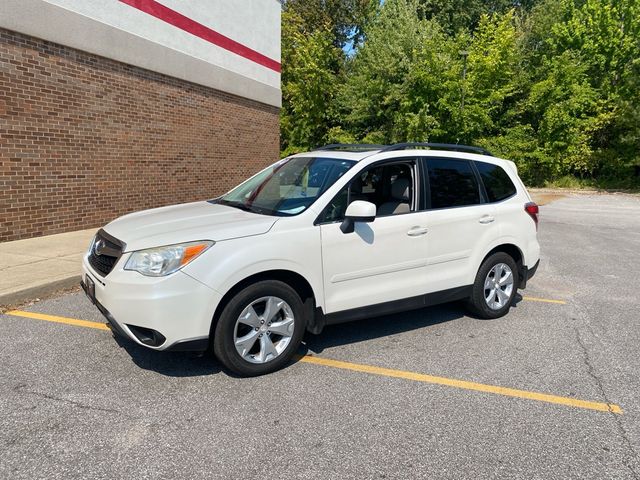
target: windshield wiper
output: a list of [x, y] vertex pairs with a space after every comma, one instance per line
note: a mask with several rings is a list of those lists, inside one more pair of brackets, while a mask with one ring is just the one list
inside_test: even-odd
[[271, 211], [262, 208], [249, 205], [239, 202], [235, 202], [223, 199], [218, 199], [216, 202], [224, 205], [240, 209], [241, 210], [253, 213], [259, 214], [274, 215]]

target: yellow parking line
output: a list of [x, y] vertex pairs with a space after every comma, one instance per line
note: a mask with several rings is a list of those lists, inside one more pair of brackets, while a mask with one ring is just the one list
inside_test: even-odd
[[529, 301], [540, 302], [556, 304], [564, 305], [568, 303], [566, 301], [550, 299], [542, 298], [535, 297], [523, 296], [523, 300]]
[[535, 392], [465, 381], [401, 370], [397, 370], [318, 357], [312, 356], [304, 356], [299, 358], [301, 362], [371, 374], [404, 379], [409, 380], [489, 393], [550, 403], [585, 409], [622, 414], [622, 409], [617, 405], [583, 400]]
[[110, 330], [108, 326], [104, 323], [69, 318], [24, 311], [13, 310], [6, 312], [6, 315], [16, 316], [53, 322], [82, 327], [104, 330]]
[[[618, 405], [577, 399], [492, 385], [466, 381], [408, 371], [398, 370], [362, 364], [359, 364], [307, 355], [299, 357], [300, 362], [352, 371], [402, 379], [488, 393], [549, 403], [585, 409], [622, 414], [622, 410]], [[88, 328], [104, 330], [110, 330], [108, 326], [103, 323], [30, 312], [13, 310], [5, 313], [7, 315], [16, 316]]]

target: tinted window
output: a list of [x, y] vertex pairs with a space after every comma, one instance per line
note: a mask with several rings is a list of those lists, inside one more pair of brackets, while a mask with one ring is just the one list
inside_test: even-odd
[[476, 162], [477, 168], [480, 174], [486, 190], [490, 202], [495, 202], [500, 201], [512, 196], [516, 193], [516, 188], [506, 172], [499, 166], [483, 162]]
[[427, 159], [427, 165], [429, 178], [431, 201], [431, 209], [444, 208], [478, 204], [480, 200], [479, 188], [477, 180], [469, 161], [463, 160], [441, 159]]

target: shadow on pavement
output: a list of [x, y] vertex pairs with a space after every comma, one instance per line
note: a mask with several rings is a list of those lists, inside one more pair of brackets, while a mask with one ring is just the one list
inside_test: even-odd
[[166, 376], [177, 377], [187, 377], [202, 376], [220, 373], [222, 368], [216, 360], [208, 353], [200, 354], [192, 352], [164, 352], [152, 350], [141, 346], [118, 335], [114, 335], [117, 344], [121, 347], [128, 353], [135, 364], [142, 369], [153, 371]]
[[354, 322], [327, 326], [320, 335], [307, 334], [301, 350], [302, 355], [308, 351], [319, 354], [326, 348], [355, 343], [418, 329], [462, 318], [466, 313], [463, 306], [459, 303], [450, 303], [432, 307], [362, 320]]
[[[511, 307], [513, 308], [517, 308], [518, 304], [522, 302], [524, 298], [523, 297], [519, 292], [516, 292], [516, 293], [512, 302]], [[508, 312], [507, 315], [509, 314]]]
[[[320, 335], [314, 335], [307, 333], [298, 353], [302, 355], [309, 353], [320, 354], [327, 348], [356, 343], [427, 327], [462, 318], [468, 314], [460, 301], [426, 308], [326, 327]], [[222, 372], [235, 378], [233, 373], [226, 371], [210, 353], [176, 352], [161, 352], [148, 349], [114, 334], [116, 342], [127, 352], [138, 367], [172, 377], [181, 377], [204, 376]], [[524, 299], [517, 293], [512, 306], [516, 307]], [[430, 334], [426, 330], [425, 335]]]

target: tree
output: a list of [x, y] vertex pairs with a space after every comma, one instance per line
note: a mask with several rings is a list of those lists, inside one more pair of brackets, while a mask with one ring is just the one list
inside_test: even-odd
[[[605, 108], [611, 112], [609, 124], [592, 137], [592, 144], [597, 148], [599, 169], [608, 175], [612, 172], [611, 163], [618, 163], [618, 171], [626, 163], [636, 162], [640, 155], [640, 125], [637, 120], [640, 116], [640, 98], [638, 94], [638, 59], [640, 55], [640, 2], [636, 0], [586, 0], [583, 5], [573, 5], [572, 14], [568, 21], [556, 24], [549, 39], [549, 43], [555, 52], [571, 51], [580, 56], [582, 62], [585, 66], [590, 85], [599, 91]], [[628, 158], [628, 162], [620, 161], [621, 155]]]
[[[519, 80], [519, 56], [517, 24], [514, 11], [510, 11], [503, 15], [483, 16], [474, 37], [464, 32], [455, 36], [446, 35], [436, 22], [420, 19], [416, 14], [417, 2], [410, 0], [387, 0], [368, 31], [365, 44], [357, 51], [343, 96], [347, 111], [346, 120], [358, 138], [388, 142], [413, 140], [418, 141], [473, 142], [483, 137], [497, 133], [514, 97], [521, 92]], [[464, 60], [460, 52], [468, 49], [467, 77], [463, 79]]]
[[589, 83], [588, 67], [572, 51], [567, 51], [547, 61], [547, 76], [532, 86], [527, 106], [538, 117], [537, 132], [540, 145], [549, 158], [548, 167], [550, 174], [556, 176], [568, 174], [583, 176], [593, 174], [596, 168], [594, 161], [594, 146], [593, 137], [611, 122], [613, 113], [601, 96], [599, 91]]
[[514, 8], [528, 10], [535, 4], [535, 0], [420, 0], [418, 12], [422, 17], [431, 20], [435, 20], [448, 34], [455, 34], [461, 31], [474, 31], [479, 24], [483, 15], [491, 16], [495, 14], [502, 14]]
[[375, 0], [284, 0], [283, 5], [284, 12], [295, 12], [303, 22], [306, 32], [310, 33], [316, 30], [329, 28], [332, 32], [334, 44], [339, 48], [343, 48], [350, 42], [358, 43], [361, 39], [363, 30], [368, 20], [375, 11], [379, 2]]
[[281, 112], [281, 148], [285, 154], [290, 152], [312, 148], [323, 142], [330, 128], [336, 120], [334, 103], [340, 78], [341, 64], [343, 60], [343, 52], [335, 46], [333, 34], [329, 26], [316, 29], [308, 34], [303, 18], [294, 11], [284, 10], [282, 17], [282, 43], [283, 47], [282, 60], [282, 84], [283, 106]]
[[467, 92], [461, 128], [461, 137], [466, 141], [473, 142], [483, 137], [496, 135], [508, 121], [511, 114], [510, 110], [515, 100], [523, 91], [523, 86], [520, 63], [522, 53], [519, 47], [520, 38], [519, 23], [513, 9], [503, 14], [483, 15], [468, 49], [468, 75], [464, 87]]
[[341, 104], [345, 126], [358, 139], [368, 142], [388, 142], [403, 139], [405, 132], [396, 130], [396, 123], [407, 94], [405, 83], [415, 61], [419, 49], [429, 29], [425, 22], [418, 18], [416, 12], [417, 0], [386, 0], [366, 31], [366, 39], [363, 45], [357, 49], [355, 56], [348, 65], [347, 83], [341, 93]]
[[522, 59], [522, 82], [525, 94], [507, 116], [516, 120], [499, 135], [485, 140], [494, 150], [518, 161], [521, 171], [530, 182], [539, 183], [547, 179], [567, 175], [586, 177], [622, 175], [624, 165], [634, 161], [638, 154], [638, 119], [636, 88], [630, 86], [638, 76], [629, 73], [633, 70], [631, 59], [638, 57], [638, 0], [625, 1], [589, 0], [580, 3], [573, 0], [548, 0], [535, 7], [523, 23]]
[[283, 77], [282, 144], [285, 151], [333, 141], [383, 143], [414, 141], [476, 143], [517, 162], [521, 175], [532, 185], [565, 175], [583, 178], [623, 178], [640, 157], [640, 0], [471, 0], [372, 0], [287, 0], [283, 12]]

